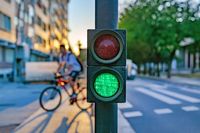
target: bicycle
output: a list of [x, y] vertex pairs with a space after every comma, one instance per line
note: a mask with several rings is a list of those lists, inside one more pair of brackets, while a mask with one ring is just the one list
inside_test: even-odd
[[91, 103], [87, 103], [86, 92], [86, 87], [80, 85], [80, 81], [79, 83], [76, 79], [75, 83], [77, 87], [71, 87], [71, 93], [69, 88], [66, 87], [69, 86], [69, 80], [68, 82], [65, 78], [64, 80], [64, 76], [55, 74], [55, 81], [54, 79], [55, 86], [50, 86], [43, 90], [39, 98], [39, 102], [41, 107], [46, 111], [53, 111], [55, 110], [61, 105], [62, 101], [62, 95], [61, 90], [64, 90], [69, 97], [69, 101], [72, 106], [75, 102], [77, 106], [77, 107], [81, 109], [82, 110], [86, 110], [92, 107], [92, 105]]

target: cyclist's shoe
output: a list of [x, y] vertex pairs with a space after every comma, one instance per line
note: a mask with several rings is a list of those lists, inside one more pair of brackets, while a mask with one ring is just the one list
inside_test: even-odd
[[74, 102], [73, 99], [70, 99], [70, 105], [73, 105]]
[[80, 83], [77, 83], [77, 89], [81, 88], [80, 87]]

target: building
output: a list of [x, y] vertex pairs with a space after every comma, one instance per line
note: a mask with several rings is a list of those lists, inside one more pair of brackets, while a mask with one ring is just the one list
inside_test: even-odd
[[29, 53], [25, 54], [30, 56], [31, 57], [26, 57], [31, 61], [38, 61], [45, 60], [47, 55], [51, 54], [56, 55], [58, 51], [59, 45], [62, 43], [66, 45], [66, 47], [69, 47], [68, 34], [68, 6], [69, 0], [16, 0], [16, 4], [17, 14], [16, 13], [18, 24], [16, 25], [18, 28], [18, 32], [17, 36], [18, 40], [17, 43], [25, 45], [29, 50], [25, 50]]
[[[0, 78], [5, 76], [6, 71], [6, 77], [14, 73], [14, 75], [24, 75], [25, 63], [27, 61], [43, 61], [52, 60], [54, 56], [57, 55], [58, 50], [60, 43], [65, 44], [68, 49], [69, 47], [68, 34], [69, 30], [68, 25], [68, 6], [69, 0], [1, 0], [0, 9], [0, 71]], [[9, 67], [9, 71], [5, 69]]]
[[49, 5], [49, 1], [43, 0], [44, 1], [38, 0], [16, 0], [16, 7], [15, 21], [17, 32], [16, 37], [17, 35], [17, 39], [16, 44], [24, 46], [25, 52], [25, 56], [26, 60], [31, 61], [42, 61], [47, 60], [49, 52], [50, 52], [49, 41], [49, 18], [50, 16], [48, 11]]
[[195, 43], [191, 43], [187, 44], [181, 45], [182, 47], [178, 50], [177, 55], [176, 63], [177, 65], [176, 67], [177, 71], [181, 71], [187, 73], [196, 72], [200, 72], [200, 50]]
[[[6, 62], [8, 63], [12, 63], [14, 61], [13, 57], [14, 55], [14, 51], [16, 38], [15, 33], [16, 35], [16, 30], [14, 24], [15, 10], [14, 10], [15, 5], [13, 1], [9, 0], [2, 0], [0, 6], [0, 64], [2, 64]], [[10, 55], [12, 56], [9, 56]]]
[[70, 46], [69, 44], [68, 37], [69, 30], [68, 23], [68, 6], [69, 0], [51, 0], [50, 5], [50, 15], [51, 13], [50, 22], [50, 42], [53, 56], [54, 54], [55, 56], [58, 52], [60, 44], [64, 44], [68, 50]]
[[14, 1], [10, 0], [1, 0], [0, 9], [0, 78], [6, 78], [11, 77], [11, 74], [13, 70], [13, 67], [15, 58], [15, 50], [16, 44], [15, 46], [16, 38], [16, 31], [14, 23], [15, 13], [15, 5]]
[[34, 40], [34, 44], [33, 48], [36, 50], [46, 53], [49, 53], [50, 51], [50, 33], [50, 14], [48, 10], [49, 8], [49, 1], [45, 0], [37, 0], [37, 1], [34, 5], [35, 14], [34, 29], [35, 33]]

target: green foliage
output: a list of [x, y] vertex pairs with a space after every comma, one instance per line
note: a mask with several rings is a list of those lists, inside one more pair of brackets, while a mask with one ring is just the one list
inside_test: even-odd
[[125, 28], [127, 31], [128, 56], [128, 57], [138, 64], [141, 64], [147, 62], [171, 62], [175, 55], [175, 51], [180, 48], [180, 43], [184, 38], [189, 37], [194, 39], [196, 44], [200, 44], [200, 24], [198, 15], [199, 9], [199, 4], [195, 7], [191, 4], [189, 0], [184, 2], [179, 2], [175, 0], [139, 0], [125, 9], [125, 11], [121, 14], [119, 26], [121, 28]]

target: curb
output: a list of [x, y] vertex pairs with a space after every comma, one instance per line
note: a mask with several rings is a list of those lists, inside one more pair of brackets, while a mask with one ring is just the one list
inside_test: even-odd
[[123, 116], [121, 111], [118, 109], [118, 133], [137, 133], [135, 131], [131, 126], [124, 116]]

